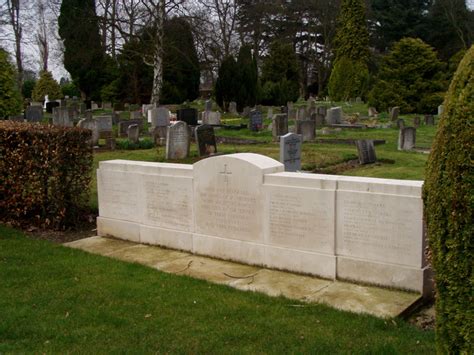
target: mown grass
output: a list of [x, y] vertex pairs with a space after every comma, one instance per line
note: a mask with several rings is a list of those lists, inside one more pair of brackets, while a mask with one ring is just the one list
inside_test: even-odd
[[20, 232], [0, 226], [0, 353], [82, 353], [89, 354], [112, 353], [365, 353], [383, 354], [404, 353], [431, 353], [435, 352], [433, 332], [420, 330], [399, 319], [386, 320], [334, 310], [322, 305], [295, 307], [299, 303], [282, 298], [272, 298], [259, 293], [244, 292], [186, 277], [162, 273], [140, 265], [127, 263], [90, 254], [43, 241], [29, 239]]

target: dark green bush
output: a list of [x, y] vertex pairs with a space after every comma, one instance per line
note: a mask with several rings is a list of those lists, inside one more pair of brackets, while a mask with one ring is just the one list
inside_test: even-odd
[[445, 110], [439, 122], [439, 126], [428, 162], [423, 193], [428, 234], [436, 285], [436, 329], [438, 353], [474, 354], [474, 275], [473, 271], [474, 239], [474, 126], [474, 45], [467, 53], [457, 69], [444, 102]]
[[17, 225], [33, 225], [57, 229], [77, 225], [88, 203], [92, 164], [92, 150], [88, 142], [91, 137], [91, 131], [78, 128], [67, 128], [52, 126], [4, 121], [0, 121], [0, 220]]
[[154, 144], [152, 140], [147, 138], [143, 138], [145, 139], [140, 139], [138, 143], [133, 143], [128, 140], [129, 139], [123, 140], [118, 140], [116, 143], [116, 148], [119, 149], [124, 150], [145, 149], [150, 149], [154, 147]]

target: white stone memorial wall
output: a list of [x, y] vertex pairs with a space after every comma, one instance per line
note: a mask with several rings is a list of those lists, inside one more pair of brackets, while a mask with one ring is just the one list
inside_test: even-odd
[[421, 194], [422, 182], [284, 172], [282, 163], [260, 155], [245, 153], [207, 158], [193, 165], [123, 161], [119, 160], [101, 162], [98, 172], [98, 186], [99, 204], [98, 233], [102, 236], [110, 236], [142, 243], [159, 245], [230, 260], [319, 276], [331, 279], [345, 279], [422, 292], [429, 291], [430, 283], [427, 279], [429, 272], [424, 260], [423, 213]]

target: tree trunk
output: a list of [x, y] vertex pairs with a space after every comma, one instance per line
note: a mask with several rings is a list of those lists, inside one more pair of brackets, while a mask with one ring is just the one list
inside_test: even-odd
[[159, 105], [163, 83], [163, 30], [165, 15], [165, 0], [160, 0], [158, 4], [158, 10], [155, 15], [155, 23], [156, 27], [155, 38], [155, 45], [153, 59], [153, 85], [150, 103], [156, 106]]

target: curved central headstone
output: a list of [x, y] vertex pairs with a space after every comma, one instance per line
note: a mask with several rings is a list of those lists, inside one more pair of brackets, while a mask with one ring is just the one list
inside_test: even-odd
[[285, 171], [283, 165], [277, 161], [261, 155], [246, 153], [221, 156], [205, 159], [193, 165], [194, 175], [195, 232], [202, 235], [260, 243], [263, 242], [263, 175], [267, 174]]

